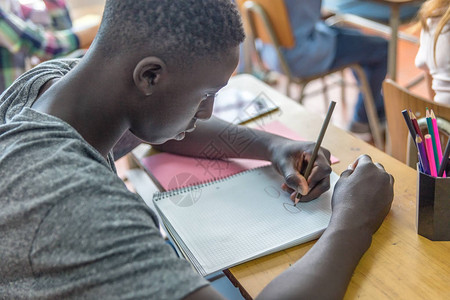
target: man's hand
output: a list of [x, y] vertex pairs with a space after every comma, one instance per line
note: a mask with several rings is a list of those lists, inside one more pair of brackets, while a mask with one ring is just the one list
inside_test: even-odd
[[332, 220], [347, 228], [354, 228], [367, 229], [369, 234], [373, 234], [380, 226], [391, 207], [393, 199], [393, 190], [394, 178], [388, 173], [380, 163], [373, 163], [370, 157], [366, 155], [362, 155], [342, 173], [335, 187], [332, 199], [332, 207], [333, 211]]
[[272, 155], [271, 160], [273, 164], [279, 172], [285, 178], [286, 182], [282, 187], [286, 191], [290, 193], [293, 202], [297, 191], [303, 195], [300, 201], [309, 201], [318, 197], [329, 189], [330, 185], [330, 175], [331, 171], [330, 162], [330, 152], [323, 148], [320, 149], [314, 164], [310, 175], [307, 181], [303, 175], [305, 170], [311, 157], [315, 144], [311, 142], [301, 142], [285, 140], [273, 147], [271, 151]]

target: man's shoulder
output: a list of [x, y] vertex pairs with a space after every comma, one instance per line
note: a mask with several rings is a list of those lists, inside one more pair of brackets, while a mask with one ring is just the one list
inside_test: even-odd
[[42, 87], [50, 80], [63, 77], [65, 75], [78, 64], [79, 59], [59, 59], [57, 60], [52, 60], [42, 63], [21, 75], [20, 77], [15, 80], [13, 84], [0, 95], [0, 124], [8, 121], [25, 107], [30, 107], [37, 97]]

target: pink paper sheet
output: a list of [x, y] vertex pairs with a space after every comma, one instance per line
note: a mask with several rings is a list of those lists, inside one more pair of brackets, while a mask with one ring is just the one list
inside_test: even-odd
[[[159, 153], [143, 158], [141, 161], [142, 165], [147, 169], [165, 190], [169, 190], [189, 186], [230, 176], [246, 170], [263, 166], [270, 165], [270, 162], [266, 161], [246, 159], [230, 159], [225, 161], [204, 159], [177, 155], [169, 153]], [[291, 130], [277, 120], [261, 127], [259, 129], [295, 140], [303, 140], [297, 133]], [[336, 157], [332, 156], [330, 162], [335, 163], [339, 161]]]

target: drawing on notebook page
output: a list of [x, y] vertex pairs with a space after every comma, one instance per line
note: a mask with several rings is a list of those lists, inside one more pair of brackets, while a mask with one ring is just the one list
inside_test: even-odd
[[[264, 190], [267, 195], [273, 198], [278, 199], [280, 198], [281, 194], [281, 192], [276, 187], [272, 186], [267, 186]], [[292, 203], [282, 202], [284, 203], [281, 203], [285, 209], [287, 211], [290, 213], [297, 213], [301, 212], [300, 206], [294, 206], [294, 204]]]
[[288, 203], [284, 202], [286, 203], [283, 203], [284, 208], [290, 213], [297, 214], [295, 213], [300, 213], [301, 211], [300, 206], [295, 206], [294, 204]]

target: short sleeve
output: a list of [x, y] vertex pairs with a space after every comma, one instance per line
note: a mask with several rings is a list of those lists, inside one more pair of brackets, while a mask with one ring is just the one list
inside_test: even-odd
[[104, 299], [134, 299], [138, 298], [153, 299], [180, 299], [207, 284], [207, 281], [197, 274], [186, 260], [177, 257], [173, 250], [161, 237], [154, 213], [146, 206], [141, 198], [125, 190], [107, 187], [99, 189], [90, 190], [64, 200], [50, 209], [37, 231], [29, 257], [35, 280], [33, 294], [53, 298], [71, 298], [98, 299], [99, 294]]

